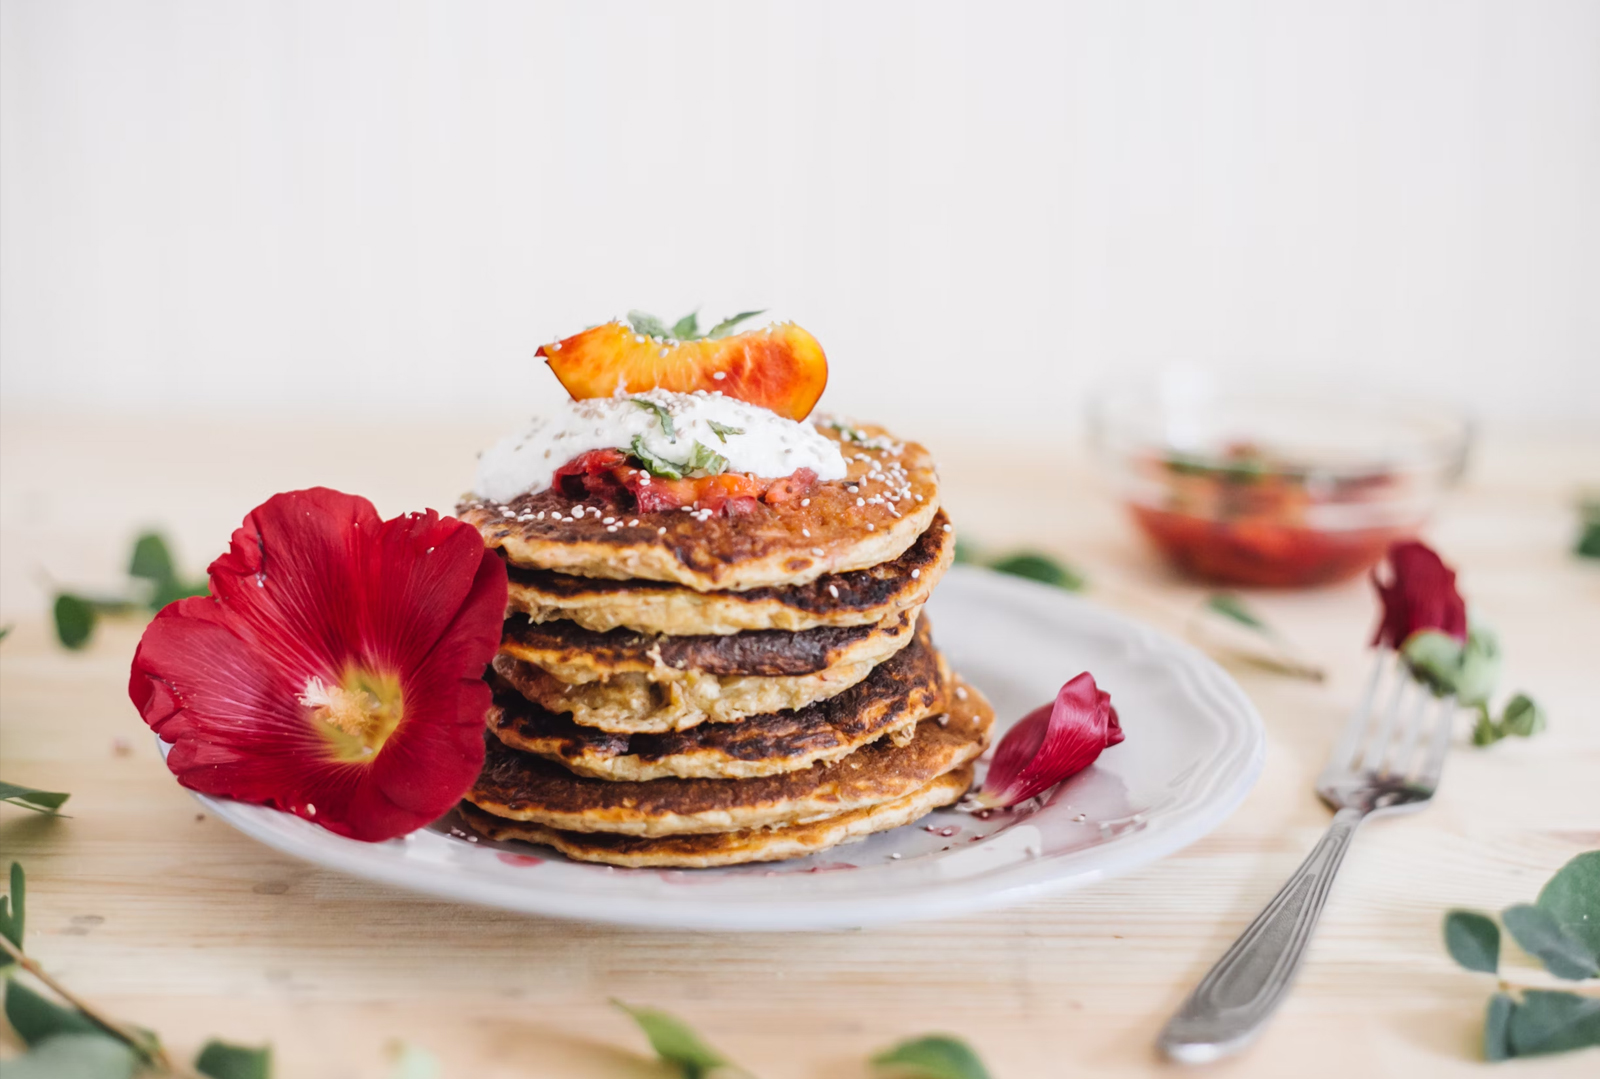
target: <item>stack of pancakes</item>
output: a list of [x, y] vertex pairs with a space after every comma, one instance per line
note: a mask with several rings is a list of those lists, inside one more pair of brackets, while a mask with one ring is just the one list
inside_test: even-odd
[[993, 713], [980, 695], [951, 672], [933, 644], [922, 606], [954, 556], [954, 533], [938, 503], [938, 479], [925, 450], [872, 429], [819, 423], [849, 462], [848, 478], [820, 484], [805, 498], [728, 516], [690, 507], [648, 514], [552, 488], [501, 503], [469, 498], [457, 509], [508, 562], [511, 608], [491, 677], [495, 689], [485, 769], [460, 810], [469, 826], [487, 837], [544, 843], [575, 859], [625, 866], [713, 866], [797, 857], [900, 825], [957, 800], [972, 782], [972, 763], [986, 746]]

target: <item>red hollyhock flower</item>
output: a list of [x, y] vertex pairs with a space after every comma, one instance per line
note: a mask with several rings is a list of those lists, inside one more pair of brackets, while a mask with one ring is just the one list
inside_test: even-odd
[[1110, 695], [1099, 690], [1090, 673], [1084, 672], [1065, 684], [1052, 704], [1039, 707], [1014, 725], [1001, 740], [977, 801], [989, 807], [1010, 806], [1034, 797], [1093, 764], [1103, 750], [1125, 740], [1116, 711], [1110, 704]]
[[227, 552], [209, 566], [210, 595], [181, 600], [164, 607], [145, 631], [133, 661], [128, 692], [145, 721], [172, 747], [166, 763], [185, 788], [287, 810], [345, 836], [373, 842], [403, 835], [445, 814], [469, 788], [482, 767], [484, 720], [491, 694], [481, 675], [499, 646], [507, 593], [505, 566], [471, 526], [431, 511], [382, 521], [369, 501], [322, 487], [274, 496], [247, 516]]
[[1432, 549], [1416, 540], [1393, 544], [1386, 555], [1391, 579], [1386, 583], [1374, 571], [1373, 580], [1383, 606], [1382, 618], [1371, 643], [1399, 649], [1412, 634], [1422, 630], [1436, 630], [1463, 642], [1467, 639], [1466, 603], [1455, 587], [1455, 574]]

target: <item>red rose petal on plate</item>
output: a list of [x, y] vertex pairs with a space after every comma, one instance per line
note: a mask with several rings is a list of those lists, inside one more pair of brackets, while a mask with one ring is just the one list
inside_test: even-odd
[[210, 565], [210, 596], [181, 600], [163, 609], [146, 629], [133, 661], [128, 692], [143, 718], [171, 748], [167, 767], [191, 790], [284, 809], [351, 838], [375, 841], [406, 834], [446, 813], [469, 788], [482, 766], [484, 717], [491, 694], [481, 675], [498, 647], [506, 601], [505, 567], [471, 526], [431, 511], [383, 521], [366, 499], [318, 488], [277, 495], [247, 515], [229, 550]]
[[1384, 610], [1372, 643], [1399, 649], [1412, 634], [1422, 630], [1436, 630], [1464, 642], [1467, 636], [1466, 604], [1455, 585], [1456, 575], [1431, 548], [1415, 540], [1393, 544], [1387, 553], [1388, 581], [1381, 579], [1375, 571], [1372, 577]]
[[1088, 671], [1065, 683], [1052, 704], [1040, 707], [1015, 724], [1002, 738], [977, 801], [989, 807], [1011, 806], [1036, 796], [1091, 765], [1103, 750], [1124, 740], [1116, 710], [1111, 706], [1109, 694], [1100, 691]]

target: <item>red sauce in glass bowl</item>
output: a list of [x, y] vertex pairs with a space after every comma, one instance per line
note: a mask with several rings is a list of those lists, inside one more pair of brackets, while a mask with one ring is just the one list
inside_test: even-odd
[[[1137, 523], [1176, 567], [1188, 575], [1213, 583], [1265, 587], [1301, 587], [1331, 583], [1357, 575], [1375, 564], [1392, 543], [1413, 534], [1419, 522], [1396, 523], [1381, 511], [1394, 496], [1397, 479], [1392, 473], [1377, 471], [1339, 477], [1320, 475], [1270, 460], [1246, 445], [1235, 445], [1214, 461], [1176, 456], [1146, 458], [1139, 466], [1147, 491], [1160, 490], [1159, 506], [1132, 500], [1128, 505]], [[1323, 521], [1330, 517], [1371, 524], [1329, 528]]]

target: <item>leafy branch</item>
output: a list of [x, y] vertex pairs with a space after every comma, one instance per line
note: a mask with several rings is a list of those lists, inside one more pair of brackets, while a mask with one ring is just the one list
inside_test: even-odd
[[[1540, 961], [1551, 976], [1568, 981], [1591, 979], [1600, 974], [1600, 851], [1590, 851], [1571, 859], [1541, 890], [1534, 904], [1516, 904], [1502, 912], [1499, 925], [1490, 915], [1470, 910], [1451, 910], [1444, 918], [1443, 931], [1447, 952], [1465, 970], [1500, 975], [1501, 926], [1526, 953]], [[1576, 991], [1536, 989], [1501, 980], [1487, 1007], [1483, 1043], [1484, 1058], [1493, 1061], [1600, 1046], [1600, 1000], [1584, 985]]]
[[207, 581], [186, 580], [179, 575], [164, 536], [154, 531], [139, 535], [135, 543], [127, 572], [129, 580], [122, 593], [110, 596], [98, 596], [70, 590], [57, 590], [53, 602], [53, 616], [58, 640], [66, 648], [75, 650], [86, 647], [100, 618], [146, 611], [153, 614], [175, 600], [207, 593]]

